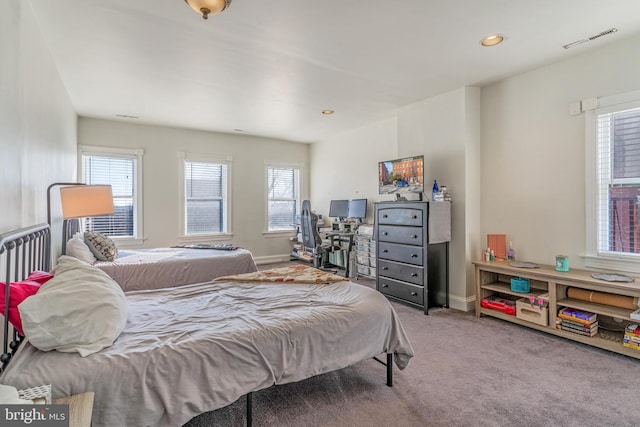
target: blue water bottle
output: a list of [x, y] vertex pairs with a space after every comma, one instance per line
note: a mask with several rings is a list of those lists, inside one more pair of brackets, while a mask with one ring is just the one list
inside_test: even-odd
[[436, 197], [436, 194], [439, 193], [439, 186], [437, 182], [437, 180], [434, 180], [432, 191], [432, 197], [431, 201], [435, 201]]

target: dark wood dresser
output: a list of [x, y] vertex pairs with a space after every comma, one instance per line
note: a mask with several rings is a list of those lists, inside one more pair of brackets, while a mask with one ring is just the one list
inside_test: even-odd
[[[430, 307], [448, 307], [448, 241], [436, 243], [429, 243], [429, 202], [380, 202], [375, 204], [375, 238], [377, 242], [377, 271], [376, 280], [377, 290], [389, 298], [420, 308], [427, 314]], [[444, 227], [450, 227], [449, 223], [445, 221]], [[431, 223], [431, 227], [439, 226]]]

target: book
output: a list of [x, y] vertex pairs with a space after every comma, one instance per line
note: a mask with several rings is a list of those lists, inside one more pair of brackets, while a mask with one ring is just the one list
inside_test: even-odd
[[564, 319], [572, 320], [578, 322], [586, 324], [591, 324], [597, 320], [597, 314], [569, 307], [565, 307], [559, 311], [558, 316]]
[[598, 326], [597, 322], [593, 324], [589, 325], [585, 325], [577, 323], [571, 322], [562, 321], [560, 324], [564, 327], [578, 330], [590, 332], [594, 329], [598, 330]]
[[576, 320], [565, 319], [559, 316], [556, 320], [556, 324], [560, 324], [561, 323], [568, 326], [572, 326], [579, 329], [588, 329], [595, 325], [596, 326], [598, 326], [598, 321], [593, 322], [588, 324], [575, 321]]
[[640, 335], [640, 325], [634, 324], [629, 324], [625, 329], [625, 333], [627, 334], [631, 334]]
[[592, 329], [591, 331], [587, 331], [575, 329], [570, 327], [567, 327], [562, 325], [558, 325], [558, 328], [564, 331], [565, 331], [577, 334], [591, 337], [597, 334], [598, 331], [597, 327]]
[[626, 341], [635, 343], [639, 345], [640, 345], [640, 335], [631, 334], [627, 334], [625, 333], [623, 340]]

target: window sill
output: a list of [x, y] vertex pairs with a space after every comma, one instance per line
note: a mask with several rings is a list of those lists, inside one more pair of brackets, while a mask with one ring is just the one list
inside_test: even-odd
[[140, 246], [144, 244], [144, 238], [123, 238], [111, 237], [111, 238], [114, 242], [118, 248], [123, 247], [127, 247]]
[[612, 270], [612, 271], [640, 274], [640, 259], [633, 257], [611, 257], [592, 255], [581, 255], [584, 260], [585, 267], [590, 268]]
[[233, 239], [233, 233], [220, 233], [216, 234], [202, 234], [185, 236], [183, 235], [178, 237], [178, 242], [181, 244], [202, 243], [204, 241], [227, 241]]
[[292, 229], [290, 230], [266, 231], [265, 231], [261, 234], [266, 238], [274, 238], [289, 237], [293, 237], [297, 235], [297, 231], [296, 229]]

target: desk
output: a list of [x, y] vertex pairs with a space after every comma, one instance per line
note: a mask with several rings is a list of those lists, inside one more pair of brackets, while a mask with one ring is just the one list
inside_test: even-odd
[[340, 247], [343, 247], [343, 243], [347, 243], [345, 256], [344, 260], [345, 264], [345, 277], [349, 278], [350, 271], [350, 267], [349, 256], [353, 246], [354, 239], [355, 233], [351, 232], [339, 231], [332, 231], [325, 233], [325, 238], [329, 240], [332, 247], [336, 245], [336, 241]]

